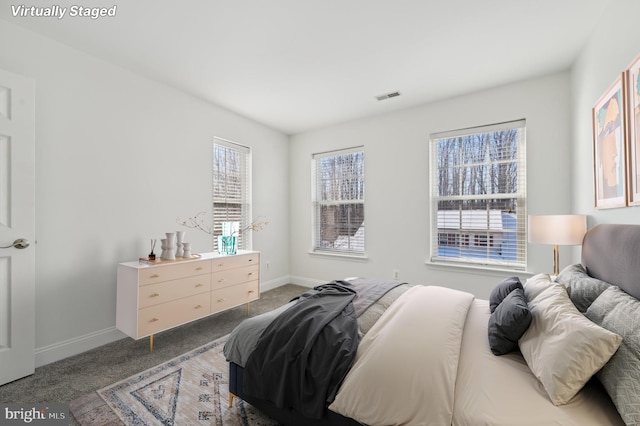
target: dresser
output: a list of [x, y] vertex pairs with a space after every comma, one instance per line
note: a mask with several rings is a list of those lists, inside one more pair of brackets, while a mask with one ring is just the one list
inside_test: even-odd
[[135, 339], [150, 336], [150, 350], [153, 350], [153, 334], [259, 299], [260, 295], [260, 252], [239, 250], [237, 255], [220, 255], [216, 253], [204, 253], [198, 258], [163, 261], [151, 264], [138, 261], [119, 263], [117, 273], [117, 288], [116, 327], [129, 336]]

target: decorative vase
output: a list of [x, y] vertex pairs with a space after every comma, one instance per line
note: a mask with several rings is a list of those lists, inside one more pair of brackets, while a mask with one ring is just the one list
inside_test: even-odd
[[162, 251], [160, 256], [162, 260], [163, 259], [166, 258], [167, 244], [167, 242], [166, 237], [165, 239], [161, 239], [161, 247]]
[[216, 237], [217, 241], [217, 250], [218, 254], [226, 254], [225, 251], [222, 238], [223, 238], [222, 236], [218, 236]]
[[191, 248], [191, 243], [189, 242], [183, 242], [182, 245], [183, 248], [182, 253], [182, 257], [186, 258], [190, 258], [192, 257]]
[[183, 255], [183, 244], [185, 233], [185, 231], [176, 231], [176, 239], [177, 237], [176, 246], [176, 250], [175, 257], [188, 257]]
[[224, 250], [225, 254], [230, 255], [235, 255], [237, 251], [237, 237], [235, 236], [223, 236], [222, 238]]
[[167, 260], [175, 260], [175, 240], [176, 234], [174, 233], [165, 233], [167, 242], [166, 243], [166, 253], [164, 257], [163, 258]]

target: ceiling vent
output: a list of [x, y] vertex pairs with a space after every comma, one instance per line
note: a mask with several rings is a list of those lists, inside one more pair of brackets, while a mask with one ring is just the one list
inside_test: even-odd
[[379, 101], [380, 101], [396, 97], [400, 96], [400, 92], [398, 91], [394, 91], [396, 92], [393, 92], [381, 95], [374, 97]]

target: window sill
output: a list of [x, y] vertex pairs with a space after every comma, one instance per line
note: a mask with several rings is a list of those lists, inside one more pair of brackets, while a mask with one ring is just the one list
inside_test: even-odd
[[425, 265], [437, 269], [467, 273], [471, 273], [485, 275], [494, 276], [497, 274], [501, 275], [507, 273], [515, 275], [533, 276], [537, 273], [525, 270], [495, 266], [484, 265], [462, 264], [444, 262], [425, 261]]
[[354, 254], [340, 253], [317, 251], [309, 251], [308, 254], [315, 256], [333, 258], [344, 260], [355, 261], [360, 261], [365, 262], [369, 260], [366, 254]]

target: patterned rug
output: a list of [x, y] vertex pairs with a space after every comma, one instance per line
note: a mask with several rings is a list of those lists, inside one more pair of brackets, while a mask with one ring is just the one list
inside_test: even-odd
[[72, 402], [70, 408], [80, 425], [163, 425], [167, 426], [202, 425], [248, 426], [253, 425], [277, 425], [277, 423], [247, 403], [235, 398], [232, 408], [228, 406], [228, 365], [222, 352], [227, 336], [217, 340], [160, 365], [97, 391], [96, 393]]

